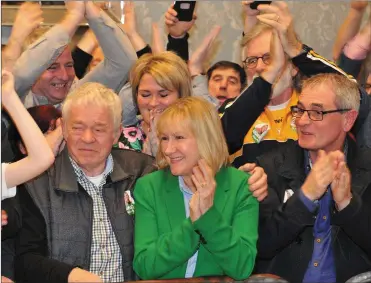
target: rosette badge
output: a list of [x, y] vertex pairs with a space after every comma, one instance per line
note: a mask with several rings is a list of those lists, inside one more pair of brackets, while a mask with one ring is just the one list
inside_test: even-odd
[[126, 210], [129, 215], [134, 215], [135, 211], [135, 202], [132, 196], [131, 197], [131, 193], [128, 189], [124, 194], [124, 198]]

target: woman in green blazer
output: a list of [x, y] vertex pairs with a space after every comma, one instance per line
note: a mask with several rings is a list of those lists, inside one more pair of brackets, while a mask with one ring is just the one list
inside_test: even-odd
[[253, 269], [256, 253], [256, 245], [258, 234], [258, 202], [248, 189], [248, 174], [228, 166], [228, 152], [218, 114], [211, 104], [201, 98], [189, 97], [177, 100], [161, 114], [157, 122], [157, 133], [160, 143], [157, 161], [161, 170], [143, 177], [137, 181], [134, 192], [135, 200], [135, 242], [134, 269], [141, 279], [161, 279], [224, 275], [229, 276], [237, 280], [248, 278]]

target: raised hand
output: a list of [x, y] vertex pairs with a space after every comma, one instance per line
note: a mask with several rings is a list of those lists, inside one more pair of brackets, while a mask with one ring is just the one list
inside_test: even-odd
[[214, 26], [214, 27], [210, 32], [204, 39], [200, 46], [194, 51], [188, 63], [188, 67], [192, 76], [197, 75], [203, 72], [203, 67], [209, 55], [211, 48], [211, 47], [219, 33], [220, 33], [221, 27], [219, 26]]
[[290, 12], [286, 3], [282, 1], [275, 1], [270, 5], [259, 5], [258, 8], [259, 11], [264, 13], [257, 16], [258, 20], [271, 26], [277, 31], [282, 45], [284, 50], [290, 58], [297, 56], [301, 51], [302, 45], [297, 38], [295, 32], [293, 22], [293, 18]]
[[135, 6], [133, 2], [134, 1], [125, 1], [123, 12], [124, 14], [125, 20], [124, 24], [121, 24], [121, 26], [128, 36], [132, 35], [136, 33], [137, 33], [136, 21], [135, 14]]
[[18, 40], [22, 44], [26, 37], [43, 22], [42, 11], [40, 4], [36, 2], [24, 2], [19, 8], [18, 12], [16, 16], [12, 30], [12, 35], [13, 39]]
[[319, 150], [318, 154], [317, 159], [313, 166], [302, 187], [302, 191], [306, 197], [313, 201], [320, 199], [326, 191], [328, 186], [332, 183], [336, 176], [339, 163], [344, 161], [344, 155], [342, 152], [338, 151], [327, 154], [322, 150]]
[[65, 145], [65, 141], [63, 135], [61, 119], [58, 119], [56, 122], [56, 128], [50, 132], [48, 132], [45, 136], [46, 139], [49, 145], [49, 146], [54, 154], [54, 156], [57, 156], [63, 149]]
[[258, 167], [255, 163], [247, 163], [242, 166], [238, 167], [240, 168], [238, 169], [251, 174], [250, 178], [248, 180], [249, 189], [253, 194], [254, 198], [255, 196], [259, 202], [263, 200], [267, 197], [268, 193], [267, 175], [262, 167]]
[[1, 74], [2, 76], [1, 92], [2, 94], [2, 102], [6, 108], [7, 105], [7, 102], [13, 97], [17, 97], [17, 95], [14, 88], [14, 77], [12, 73], [8, 71], [4, 70], [3, 69]]
[[341, 161], [338, 165], [335, 178], [334, 179], [331, 184], [332, 193], [336, 206], [339, 211], [343, 209], [349, 204], [352, 197], [351, 190], [351, 174], [344, 161]]
[[259, 11], [255, 9], [251, 9], [250, 6], [251, 3], [255, 1], [241, 1], [242, 8], [244, 13], [244, 33], [247, 34], [256, 23], [257, 21], [257, 17], [255, 16], [259, 15]]
[[370, 1], [358, 1], [352, 0], [350, 6], [353, 9], [360, 12], [364, 12], [365, 8], [366, 9], [369, 2]]
[[208, 211], [213, 205], [216, 186], [214, 175], [211, 168], [208, 165], [205, 160], [201, 159], [198, 163], [198, 166], [193, 167], [191, 179], [195, 186], [199, 195], [199, 203], [200, 211], [202, 215]]
[[280, 39], [276, 30], [272, 30], [272, 37], [270, 45], [270, 50], [271, 62], [266, 68], [260, 75], [262, 77], [267, 81], [273, 84], [278, 76], [282, 71], [285, 66], [286, 58], [285, 60], [285, 55]]
[[193, 20], [189, 22], [181, 21], [175, 16], [177, 16], [177, 12], [173, 9], [174, 5], [173, 3], [169, 8], [165, 14], [165, 24], [167, 25], [169, 32], [169, 34], [173, 37], [177, 38], [178, 37], [182, 37], [191, 29], [194, 24], [197, 17], [195, 13], [193, 15]]
[[161, 38], [161, 33], [157, 23], [153, 23], [152, 26], [152, 50], [153, 54], [158, 54], [165, 51], [164, 43], [162, 39]]
[[68, 15], [76, 16], [78, 18], [82, 20], [84, 18], [85, 12], [85, 1], [65, 1], [65, 5], [68, 13]]

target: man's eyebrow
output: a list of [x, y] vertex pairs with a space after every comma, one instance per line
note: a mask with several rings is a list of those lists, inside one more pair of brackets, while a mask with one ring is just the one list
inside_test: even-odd
[[314, 107], [318, 107], [323, 109], [323, 104], [317, 103], [311, 103], [311, 106]]

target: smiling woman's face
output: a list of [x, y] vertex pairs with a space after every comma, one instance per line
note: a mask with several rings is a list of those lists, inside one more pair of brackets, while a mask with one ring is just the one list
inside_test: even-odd
[[175, 90], [167, 90], [160, 86], [152, 76], [148, 74], [144, 74], [140, 81], [137, 94], [137, 102], [139, 110], [145, 123], [148, 125], [150, 124], [150, 112], [153, 111], [160, 113], [179, 98], [179, 93]]

